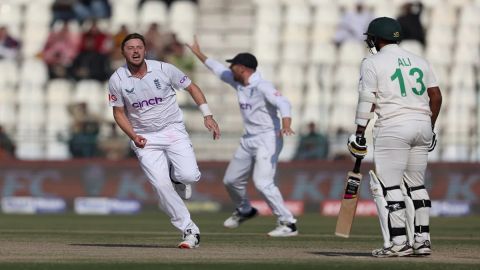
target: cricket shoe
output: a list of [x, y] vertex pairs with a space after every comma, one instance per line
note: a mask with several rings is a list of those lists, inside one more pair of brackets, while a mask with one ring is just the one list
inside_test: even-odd
[[414, 253], [415, 255], [424, 256], [430, 255], [432, 253], [431, 248], [431, 244], [429, 240], [423, 240], [425, 241], [419, 242], [415, 241], [414, 245], [413, 246]]
[[392, 244], [390, 247], [384, 248], [376, 249], [372, 251], [372, 255], [375, 257], [383, 258], [388, 257], [400, 257], [412, 255], [414, 253], [413, 248], [407, 243], [409, 242], [406, 242], [399, 245]]
[[257, 209], [252, 207], [250, 212], [246, 214], [241, 214], [241, 213], [237, 208], [233, 213], [231, 217], [230, 217], [224, 221], [224, 226], [231, 229], [236, 228], [243, 222], [254, 217], [258, 214], [258, 210]]
[[173, 179], [173, 167], [170, 163], [169, 168], [169, 176], [171, 181], [173, 185], [175, 190], [182, 199], [187, 200], [191, 198], [192, 194], [192, 188], [190, 184], [184, 184]]
[[273, 230], [268, 233], [269, 236], [274, 237], [287, 237], [296, 236], [298, 235], [298, 231], [295, 223], [283, 222], [279, 222], [277, 227]]
[[183, 241], [178, 244], [178, 248], [183, 249], [191, 249], [199, 247], [200, 239], [200, 234], [195, 234], [191, 233], [191, 230], [187, 230], [186, 233], [184, 233]]

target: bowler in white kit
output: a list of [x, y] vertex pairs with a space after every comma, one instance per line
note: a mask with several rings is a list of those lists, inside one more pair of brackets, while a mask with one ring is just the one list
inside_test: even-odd
[[[236, 228], [243, 222], [257, 215], [257, 209], [252, 207], [247, 196], [247, 181], [253, 168], [253, 181], [256, 188], [263, 196], [273, 212], [278, 218], [278, 226], [267, 235], [274, 237], [285, 237], [298, 235], [296, 220], [285, 204], [279, 189], [274, 183], [274, 179], [279, 155], [283, 145], [282, 136], [295, 134], [291, 128], [291, 106], [288, 100], [268, 81], [264, 80], [256, 70], [257, 66], [257, 59], [249, 53], [241, 53], [226, 62], [231, 63], [229, 68], [203, 54], [195, 37], [194, 43], [188, 46], [199, 59], [222, 80], [232, 86], [236, 91], [245, 131], [240, 141], [240, 145], [237, 149], [227, 169], [223, 180], [228, 192], [236, 207], [234, 214], [223, 223], [226, 228]], [[276, 111], [280, 111], [282, 125]]]
[[196, 224], [192, 221], [188, 210], [182, 199], [188, 199], [191, 195], [191, 184], [199, 181], [201, 174], [198, 167], [192, 145], [183, 121], [183, 115], [176, 101], [176, 89], [185, 89], [189, 92], [203, 114], [205, 127], [213, 133], [213, 138], [217, 139], [220, 135], [220, 131], [209, 109], [202, 91], [182, 72], [174, 66], [164, 62], [149, 60], [145, 60], [145, 41], [142, 35], [135, 33], [126, 36], [121, 45], [122, 53], [126, 60], [126, 64], [115, 71], [109, 79], [109, 100], [116, 123], [131, 138], [131, 147], [135, 152], [143, 170], [158, 194], [160, 207], [170, 217], [172, 225], [182, 232], [183, 239], [177, 247], [182, 248], [194, 248], [199, 246], [200, 240], [200, 231]]
[[398, 46], [402, 33], [400, 24], [392, 18], [381, 17], [373, 20], [368, 27], [366, 41], [370, 49], [374, 48], [379, 52], [364, 59], [361, 65], [359, 88], [359, 97], [356, 116], [357, 132], [349, 138], [348, 147], [354, 157], [363, 157], [368, 151], [363, 139], [365, 129], [375, 112], [378, 117], [373, 130], [375, 171], [370, 171], [370, 186], [380, 221], [380, 225], [384, 241], [383, 247], [372, 251], [374, 257], [397, 257], [413, 255], [431, 255], [429, 212], [431, 205], [428, 193], [424, 185], [424, 178], [427, 165], [428, 152], [434, 149], [436, 142], [434, 128], [441, 106], [442, 98], [436, 77], [430, 64], [424, 59], [405, 50]]

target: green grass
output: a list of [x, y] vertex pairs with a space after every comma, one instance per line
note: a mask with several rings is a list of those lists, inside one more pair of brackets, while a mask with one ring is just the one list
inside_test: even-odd
[[300, 232], [299, 237], [278, 239], [266, 237], [266, 233], [275, 226], [275, 219], [271, 217], [258, 217], [233, 230], [223, 228], [222, 223], [229, 213], [205, 214], [193, 214], [193, 218], [199, 226], [202, 232], [201, 248], [193, 250], [181, 250], [174, 247], [180, 240], [180, 233], [173, 228], [165, 215], [159, 212], [152, 211], [132, 216], [81, 216], [72, 214], [58, 215], [0, 215], [0, 269], [185, 269], [262, 269], [386, 269], [408, 269], [420, 267], [424, 269], [476, 269], [480, 267], [480, 217], [444, 218], [433, 218], [431, 226], [434, 254], [428, 257], [418, 258], [399, 258], [377, 259], [370, 256], [371, 250], [380, 246], [382, 242], [377, 218], [356, 218], [351, 238], [345, 239], [333, 236], [336, 219], [323, 217], [316, 214], [307, 214], [299, 218], [298, 225]]

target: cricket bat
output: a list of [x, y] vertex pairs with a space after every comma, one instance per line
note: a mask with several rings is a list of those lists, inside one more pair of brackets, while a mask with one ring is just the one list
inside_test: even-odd
[[360, 173], [360, 167], [362, 158], [357, 158], [353, 170], [348, 172], [345, 190], [341, 204], [341, 207], [338, 215], [335, 233], [336, 236], [347, 238], [349, 237], [355, 214], [358, 200], [358, 196], [357, 196], [362, 177]]

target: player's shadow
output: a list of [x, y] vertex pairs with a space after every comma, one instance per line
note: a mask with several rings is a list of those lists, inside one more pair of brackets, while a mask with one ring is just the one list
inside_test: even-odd
[[372, 256], [371, 253], [353, 252], [309, 252], [310, 254], [323, 256], [332, 257], [340, 257], [344, 256], [355, 257], [370, 257]]
[[133, 244], [125, 244], [117, 243], [119, 244], [101, 243], [92, 244], [88, 243], [72, 243], [71, 246], [76, 246], [95, 247], [119, 247], [138, 248], [172, 248], [172, 246], [170, 245], [159, 245]]

